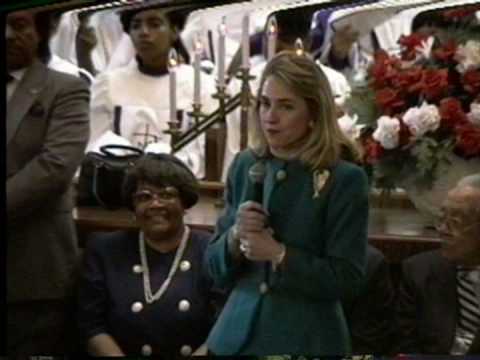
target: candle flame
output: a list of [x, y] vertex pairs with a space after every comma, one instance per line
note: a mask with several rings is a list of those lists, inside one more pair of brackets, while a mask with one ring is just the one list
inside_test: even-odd
[[268, 35], [272, 35], [276, 34], [277, 30], [277, 23], [275, 17], [276, 16], [272, 16], [269, 20], [267, 26], [268, 31]]
[[295, 51], [298, 56], [300, 56], [304, 55], [304, 48], [302, 40], [299, 38], [297, 38], [295, 42]]
[[194, 48], [196, 53], [199, 54], [202, 52], [202, 43], [200, 39], [200, 35], [197, 33], [195, 36], [194, 44]]
[[169, 50], [168, 68], [173, 70], [178, 64], [178, 58], [176, 50], [173, 48]]
[[227, 17], [223, 16], [221, 22], [218, 27], [218, 30], [221, 35], [225, 35], [226, 33], [226, 18]]

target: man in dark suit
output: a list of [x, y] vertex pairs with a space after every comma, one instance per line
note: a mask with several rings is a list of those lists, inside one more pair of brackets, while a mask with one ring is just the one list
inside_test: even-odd
[[370, 244], [367, 247], [367, 268], [363, 286], [358, 297], [352, 302], [345, 304], [345, 310], [352, 340], [352, 350], [354, 354], [371, 354], [382, 355], [389, 354], [393, 332], [393, 317], [395, 297], [395, 289], [391, 275], [390, 266], [382, 252]]
[[49, 56], [48, 43], [49, 19], [47, 14], [30, 11], [18, 11], [7, 15], [6, 24], [7, 92], [6, 136], [6, 189], [8, 226], [7, 232], [7, 351], [9, 355], [60, 354], [66, 351], [68, 319], [67, 315], [72, 284], [72, 275], [78, 253], [72, 214], [73, 204], [69, 190], [74, 172], [81, 162], [89, 134], [88, 110], [89, 92], [86, 83], [78, 78], [51, 70], [46, 67]]
[[444, 243], [442, 249], [415, 255], [404, 262], [402, 268], [402, 280], [398, 297], [397, 311], [398, 343], [396, 347], [397, 352], [410, 353], [465, 355], [473, 353], [480, 354], [479, 343], [480, 305], [480, 173], [462, 179], [453, 190], [448, 193], [444, 208], [445, 219], [440, 230]]

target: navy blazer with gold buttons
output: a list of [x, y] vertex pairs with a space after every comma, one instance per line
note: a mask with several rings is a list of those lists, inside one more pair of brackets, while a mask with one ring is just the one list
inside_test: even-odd
[[215, 234], [207, 249], [207, 260], [210, 273], [218, 286], [233, 287], [232, 292], [207, 341], [209, 350], [218, 355], [241, 354], [265, 355], [270, 354], [341, 355], [351, 353], [350, 338], [341, 302], [352, 298], [358, 292], [364, 273], [367, 239], [368, 213], [368, 187], [366, 175], [362, 169], [354, 164], [342, 161], [329, 169], [330, 175], [322, 189], [315, 196], [314, 171], [297, 160], [285, 161], [270, 157], [265, 160], [267, 172], [264, 184], [263, 203], [269, 214], [269, 224], [274, 232], [274, 238], [286, 245], [286, 256], [281, 267], [274, 272], [266, 270], [265, 263], [248, 261], [234, 262], [228, 251], [227, 240], [239, 205], [252, 198], [254, 190], [248, 176], [249, 169], [257, 161], [252, 151], [248, 150], [239, 154], [231, 165], [227, 182], [226, 203], [225, 212], [218, 221]]

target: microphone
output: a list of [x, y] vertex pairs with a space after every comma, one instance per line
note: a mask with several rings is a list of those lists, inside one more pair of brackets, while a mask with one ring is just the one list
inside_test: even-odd
[[254, 165], [249, 168], [248, 174], [249, 178], [253, 185], [253, 189], [252, 200], [259, 203], [263, 205], [263, 190], [264, 180], [266, 176], [266, 168], [264, 162], [259, 160]]
[[[251, 166], [248, 172], [249, 179], [253, 185], [253, 189], [252, 200], [259, 203], [264, 207], [263, 200], [263, 194], [264, 182], [266, 175], [266, 168], [264, 162], [259, 159], [255, 164]], [[270, 284], [270, 271], [271, 264], [268, 262], [263, 262], [263, 266], [264, 279], [266, 284]], [[268, 227], [268, 224], [265, 224], [265, 227]]]

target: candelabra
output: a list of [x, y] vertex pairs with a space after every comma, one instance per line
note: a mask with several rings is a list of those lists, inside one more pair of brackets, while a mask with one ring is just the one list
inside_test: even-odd
[[[249, 73], [249, 68], [243, 68], [239, 70], [237, 77], [241, 80], [241, 91], [233, 96], [231, 96], [227, 93], [225, 85], [221, 85], [217, 84], [217, 92], [211, 95], [219, 102], [217, 108], [212, 112], [207, 114], [202, 109], [201, 104], [195, 102], [192, 106], [192, 111], [188, 112], [188, 116], [193, 119], [193, 125], [182, 132], [178, 121], [168, 121], [169, 129], [163, 132], [171, 134], [171, 152], [176, 153], [202, 134], [206, 132], [207, 139], [206, 144], [206, 158], [211, 160], [215, 159], [214, 164], [207, 162], [206, 167], [206, 180], [219, 180], [221, 176], [221, 172], [223, 168], [223, 160], [227, 131], [226, 125], [227, 115], [236, 109], [240, 106], [241, 110], [241, 139], [240, 148], [243, 149], [247, 146], [248, 135], [248, 115], [252, 97], [250, 90], [249, 81], [254, 78]], [[211, 128], [216, 130], [207, 132]], [[207, 141], [211, 139], [215, 141]]]

